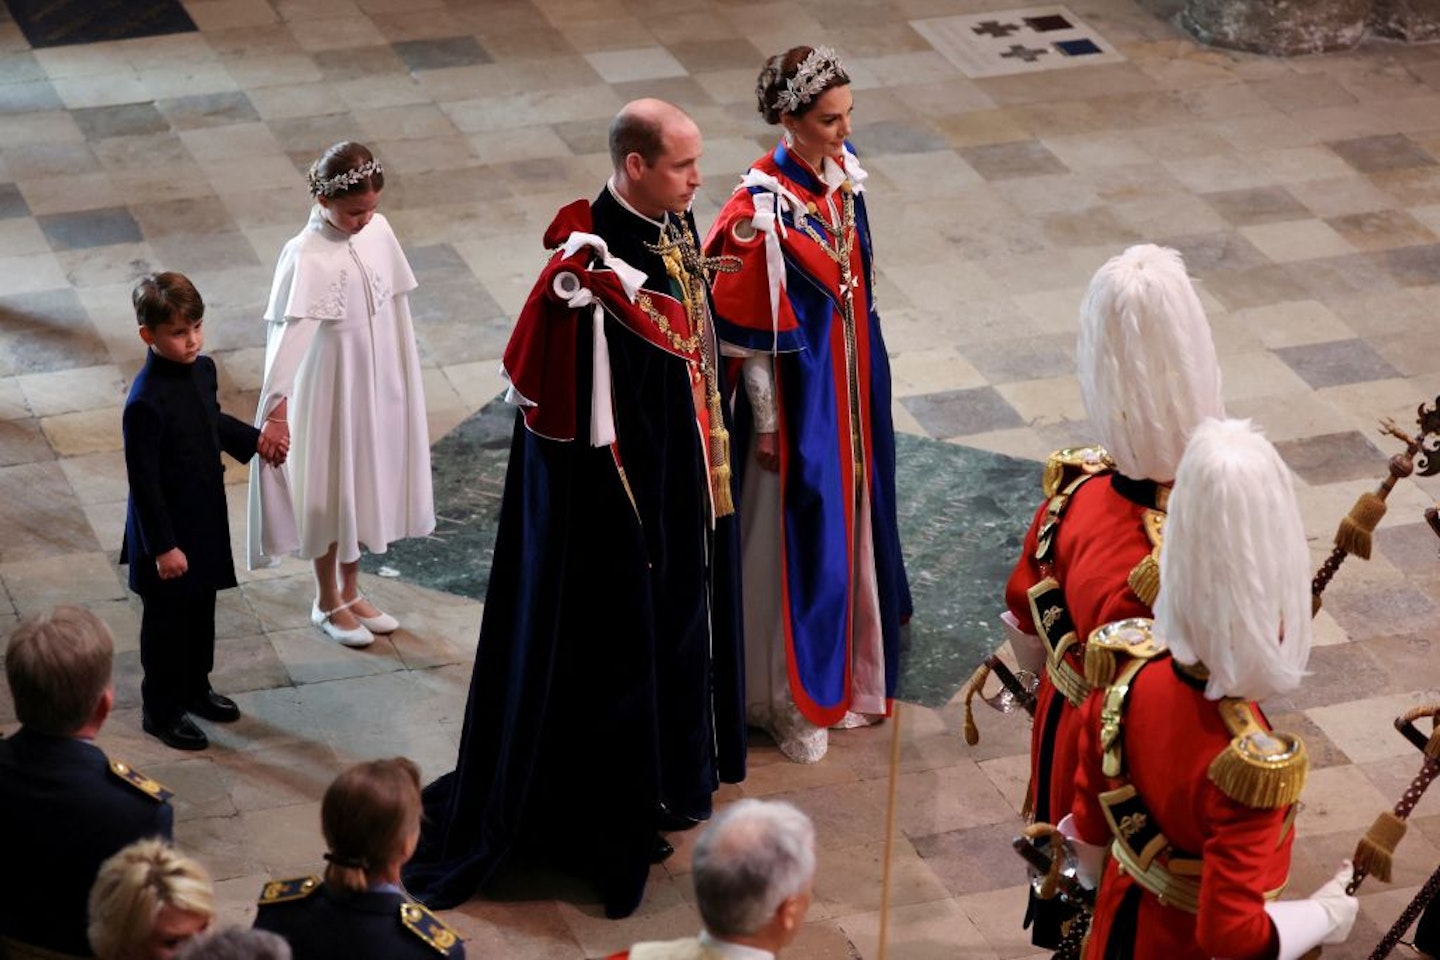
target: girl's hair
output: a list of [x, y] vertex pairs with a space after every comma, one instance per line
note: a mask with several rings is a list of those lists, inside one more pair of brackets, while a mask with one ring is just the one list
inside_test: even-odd
[[214, 893], [211, 878], [203, 866], [175, 850], [162, 840], [152, 838], [138, 841], [120, 850], [101, 865], [89, 896], [87, 937], [99, 960], [121, 960], [140, 947], [150, 934], [159, 911], [165, 906], [206, 917], [214, 916]]
[[756, 91], [758, 110], [768, 124], [778, 124], [785, 113], [798, 117], [808, 112], [820, 95], [832, 88], [849, 84], [850, 79], [834, 50], [801, 45], [767, 59], [758, 77]]
[[310, 192], [313, 197], [333, 198], [382, 190], [384, 186], [383, 167], [366, 146], [352, 141], [342, 141], [331, 146], [310, 166], [307, 177]]
[[327, 845], [325, 883], [336, 891], [359, 893], [368, 888], [371, 875], [402, 855], [409, 836], [418, 829], [421, 815], [420, 774], [418, 766], [408, 758], [396, 757], [357, 764], [342, 772], [325, 792], [321, 808], [322, 829]]

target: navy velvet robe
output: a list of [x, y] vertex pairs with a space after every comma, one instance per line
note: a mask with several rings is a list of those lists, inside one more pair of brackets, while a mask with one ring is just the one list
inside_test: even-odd
[[[612, 372], [614, 419], [633, 509], [609, 449], [588, 444], [592, 331], [588, 309], [571, 321], [576, 339], [576, 440], [565, 442], [536, 436], [517, 413], [495, 551], [456, 770], [425, 788], [426, 819], [419, 850], [404, 873], [408, 891], [431, 907], [453, 907], [491, 879], [512, 850], [538, 850], [595, 882], [611, 916], [629, 915], [641, 900], [662, 817], [708, 818], [719, 781], [738, 782], [744, 777], [743, 646], [740, 638], [738, 540], [734, 516], [721, 518], [712, 532], [707, 520], [708, 483], [685, 360], [655, 347], [607, 315], [605, 323]], [[591, 206], [595, 231], [618, 257], [647, 274], [646, 288], [673, 295], [662, 261], [644, 245], [659, 238], [659, 227], [623, 207], [606, 189]]]

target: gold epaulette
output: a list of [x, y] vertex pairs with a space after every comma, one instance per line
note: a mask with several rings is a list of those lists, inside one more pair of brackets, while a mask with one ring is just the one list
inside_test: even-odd
[[313, 894], [320, 886], [319, 878], [312, 876], [270, 881], [263, 887], [257, 902], [261, 905], [266, 905], [301, 900]]
[[1084, 674], [1086, 682], [1093, 688], [1106, 688], [1114, 681], [1121, 658], [1134, 659], [1151, 659], [1165, 652], [1166, 648], [1153, 634], [1153, 620], [1146, 618], [1128, 618], [1103, 625], [1091, 632], [1086, 645], [1084, 658]]
[[1300, 799], [1308, 769], [1308, 757], [1302, 740], [1297, 736], [1267, 729], [1260, 723], [1248, 701], [1238, 698], [1224, 698], [1218, 705], [1225, 723], [1233, 738], [1229, 746], [1210, 763], [1208, 778], [1231, 799], [1255, 809], [1276, 809], [1292, 805]]
[[400, 907], [400, 920], [403, 927], [415, 935], [443, 956], [451, 956], [454, 949], [461, 941], [459, 936], [442, 921], [422, 905], [412, 902], [405, 902]]
[[1148, 607], [1153, 607], [1159, 591], [1160, 583], [1160, 572], [1159, 559], [1163, 541], [1163, 532], [1166, 514], [1163, 510], [1149, 509], [1142, 516], [1142, 522], [1148, 539], [1152, 547], [1152, 551], [1133, 567], [1127, 578], [1127, 583], [1136, 596]]
[[111, 773], [123, 782], [154, 800], [162, 803], [167, 801], [174, 795], [172, 791], [157, 781], [140, 772], [122, 761], [108, 758], [108, 765]]
[[1042, 482], [1045, 497], [1053, 497], [1078, 477], [1084, 475], [1095, 475], [1112, 471], [1115, 466], [1107, 451], [1098, 446], [1065, 447], [1050, 454], [1045, 463]]

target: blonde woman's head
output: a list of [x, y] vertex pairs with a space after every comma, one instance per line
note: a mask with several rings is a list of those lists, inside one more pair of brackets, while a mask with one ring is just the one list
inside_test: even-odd
[[125, 847], [102, 864], [90, 893], [88, 937], [98, 960], [170, 960], [185, 941], [209, 928], [215, 910], [212, 880], [203, 866], [158, 839], [145, 839]]

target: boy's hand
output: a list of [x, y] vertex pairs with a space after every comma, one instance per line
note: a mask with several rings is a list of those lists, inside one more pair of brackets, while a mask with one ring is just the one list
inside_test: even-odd
[[262, 430], [257, 446], [257, 452], [267, 462], [277, 467], [284, 463], [288, 454], [290, 439], [287, 423], [268, 419]]
[[159, 575], [162, 580], [175, 579], [185, 574], [188, 570], [188, 561], [185, 554], [178, 546], [155, 557]]

